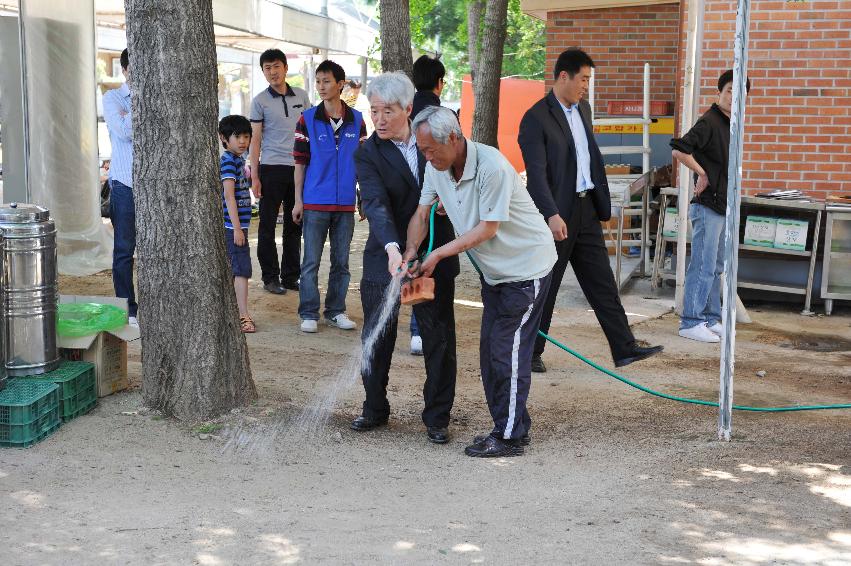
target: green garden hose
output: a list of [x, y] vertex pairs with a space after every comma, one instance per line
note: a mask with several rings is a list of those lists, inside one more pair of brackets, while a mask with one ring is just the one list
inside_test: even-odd
[[[594, 362], [543, 332], [539, 330], [538, 334], [559, 348], [599, 371], [621, 382], [651, 395], [665, 399], [691, 404], [715, 407], [719, 406], [718, 402], [709, 401], [676, 396], [656, 391], [632, 381]], [[809, 405], [776, 407], [758, 407], [738, 405], [732, 405], [733, 410], [770, 413], [833, 409], [851, 409], [851, 403], [844, 404]], [[429, 219], [429, 231], [430, 235], [428, 248], [424, 257], [432, 252], [434, 240], [434, 222], [437, 205], [436, 202], [431, 209]], [[482, 273], [475, 261], [467, 251], [465, 253], [480, 276]]]

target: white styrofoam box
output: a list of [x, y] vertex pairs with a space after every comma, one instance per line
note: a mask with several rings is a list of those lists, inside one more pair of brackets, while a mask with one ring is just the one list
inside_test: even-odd
[[806, 248], [809, 224], [809, 220], [789, 219], [781, 218], [777, 220], [777, 226], [773, 245], [775, 248], [804, 251]]
[[747, 217], [745, 228], [744, 243], [748, 245], [767, 247], [774, 247], [774, 240], [777, 228], [777, 218], [752, 215]]
[[678, 209], [675, 207], [667, 207], [665, 210], [662, 235], [669, 237], [673, 237], [677, 235], [679, 226]]

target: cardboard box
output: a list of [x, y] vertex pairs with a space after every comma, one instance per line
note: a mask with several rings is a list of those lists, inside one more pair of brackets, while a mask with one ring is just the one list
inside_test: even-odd
[[[607, 104], [607, 113], [610, 115], [628, 115], [643, 116], [643, 100], [625, 100], [623, 101], [609, 101]], [[672, 101], [651, 101], [649, 110], [651, 116], [672, 116], [674, 106]]]
[[777, 228], [777, 218], [751, 215], [747, 217], [745, 228], [744, 244], [748, 245], [766, 247], [774, 247], [774, 241]]
[[785, 249], [801, 251], [805, 251], [807, 240], [809, 224], [809, 220], [787, 219], [781, 218], [777, 220], [777, 224], [773, 247], [781, 249]]
[[[112, 331], [105, 331], [94, 334], [76, 338], [56, 336], [61, 355], [64, 359], [86, 361], [95, 364], [98, 397], [103, 397], [127, 388], [129, 384], [127, 373], [127, 342], [139, 339], [139, 328], [126, 326]], [[98, 296], [68, 296], [62, 295], [59, 303], [94, 303], [114, 305], [127, 310], [126, 299]]]
[[607, 175], [628, 175], [630, 172], [630, 166], [627, 164], [605, 164], [605, 171]]

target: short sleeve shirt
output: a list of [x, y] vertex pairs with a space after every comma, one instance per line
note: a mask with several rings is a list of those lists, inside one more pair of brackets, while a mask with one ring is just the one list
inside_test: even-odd
[[[237, 156], [229, 151], [225, 151], [220, 158], [220, 181], [233, 180], [235, 184], [235, 199], [239, 221], [242, 229], [248, 229], [251, 218], [250, 180], [245, 174], [245, 163], [241, 156]], [[234, 226], [231, 221], [223, 191], [222, 196], [225, 228], [233, 230]]]
[[430, 205], [439, 197], [458, 236], [470, 231], [482, 221], [499, 221], [499, 227], [494, 237], [469, 251], [481, 270], [485, 281], [491, 285], [543, 278], [552, 270], [557, 258], [553, 237], [545, 221], [518, 175], [506, 158], [495, 148], [467, 140], [467, 159], [461, 179], [456, 182], [449, 171], [438, 171], [429, 163], [426, 168], [420, 204]]
[[260, 93], [253, 99], [249, 118], [252, 123], [263, 123], [260, 162], [265, 165], [294, 165], [293, 153], [294, 135], [297, 123], [303, 112], [312, 106], [306, 93], [303, 89], [287, 85], [287, 91], [284, 96], [275, 91], [271, 86]]

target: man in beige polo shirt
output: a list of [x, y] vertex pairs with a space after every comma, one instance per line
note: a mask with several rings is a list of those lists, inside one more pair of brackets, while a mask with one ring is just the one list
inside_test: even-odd
[[438, 198], [453, 225], [457, 238], [432, 251], [421, 263], [414, 263], [408, 274], [430, 276], [440, 260], [468, 251], [481, 273], [483, 312], [480, 342], [480, 361], [484, 390], [494, 424], [491, 434], [478, 436], [464, 452], [471, 457], [519, 456], [529, 441], [530, 418], [525, 407], [530, 385], [532, 351], [554, 265], [557, 257], [552, 237], [546, 223], [511, 165], [497, 149], [464, 139], [454, 112], [442, 107], [428, 107], [421, 111], [412, 124], [419, 148], [428, 162], [418, 208], [409, 224], [406, 251], [402, 262], [414, 261], [421, 243], [427, 235], [429, 214], [432, 205]]

